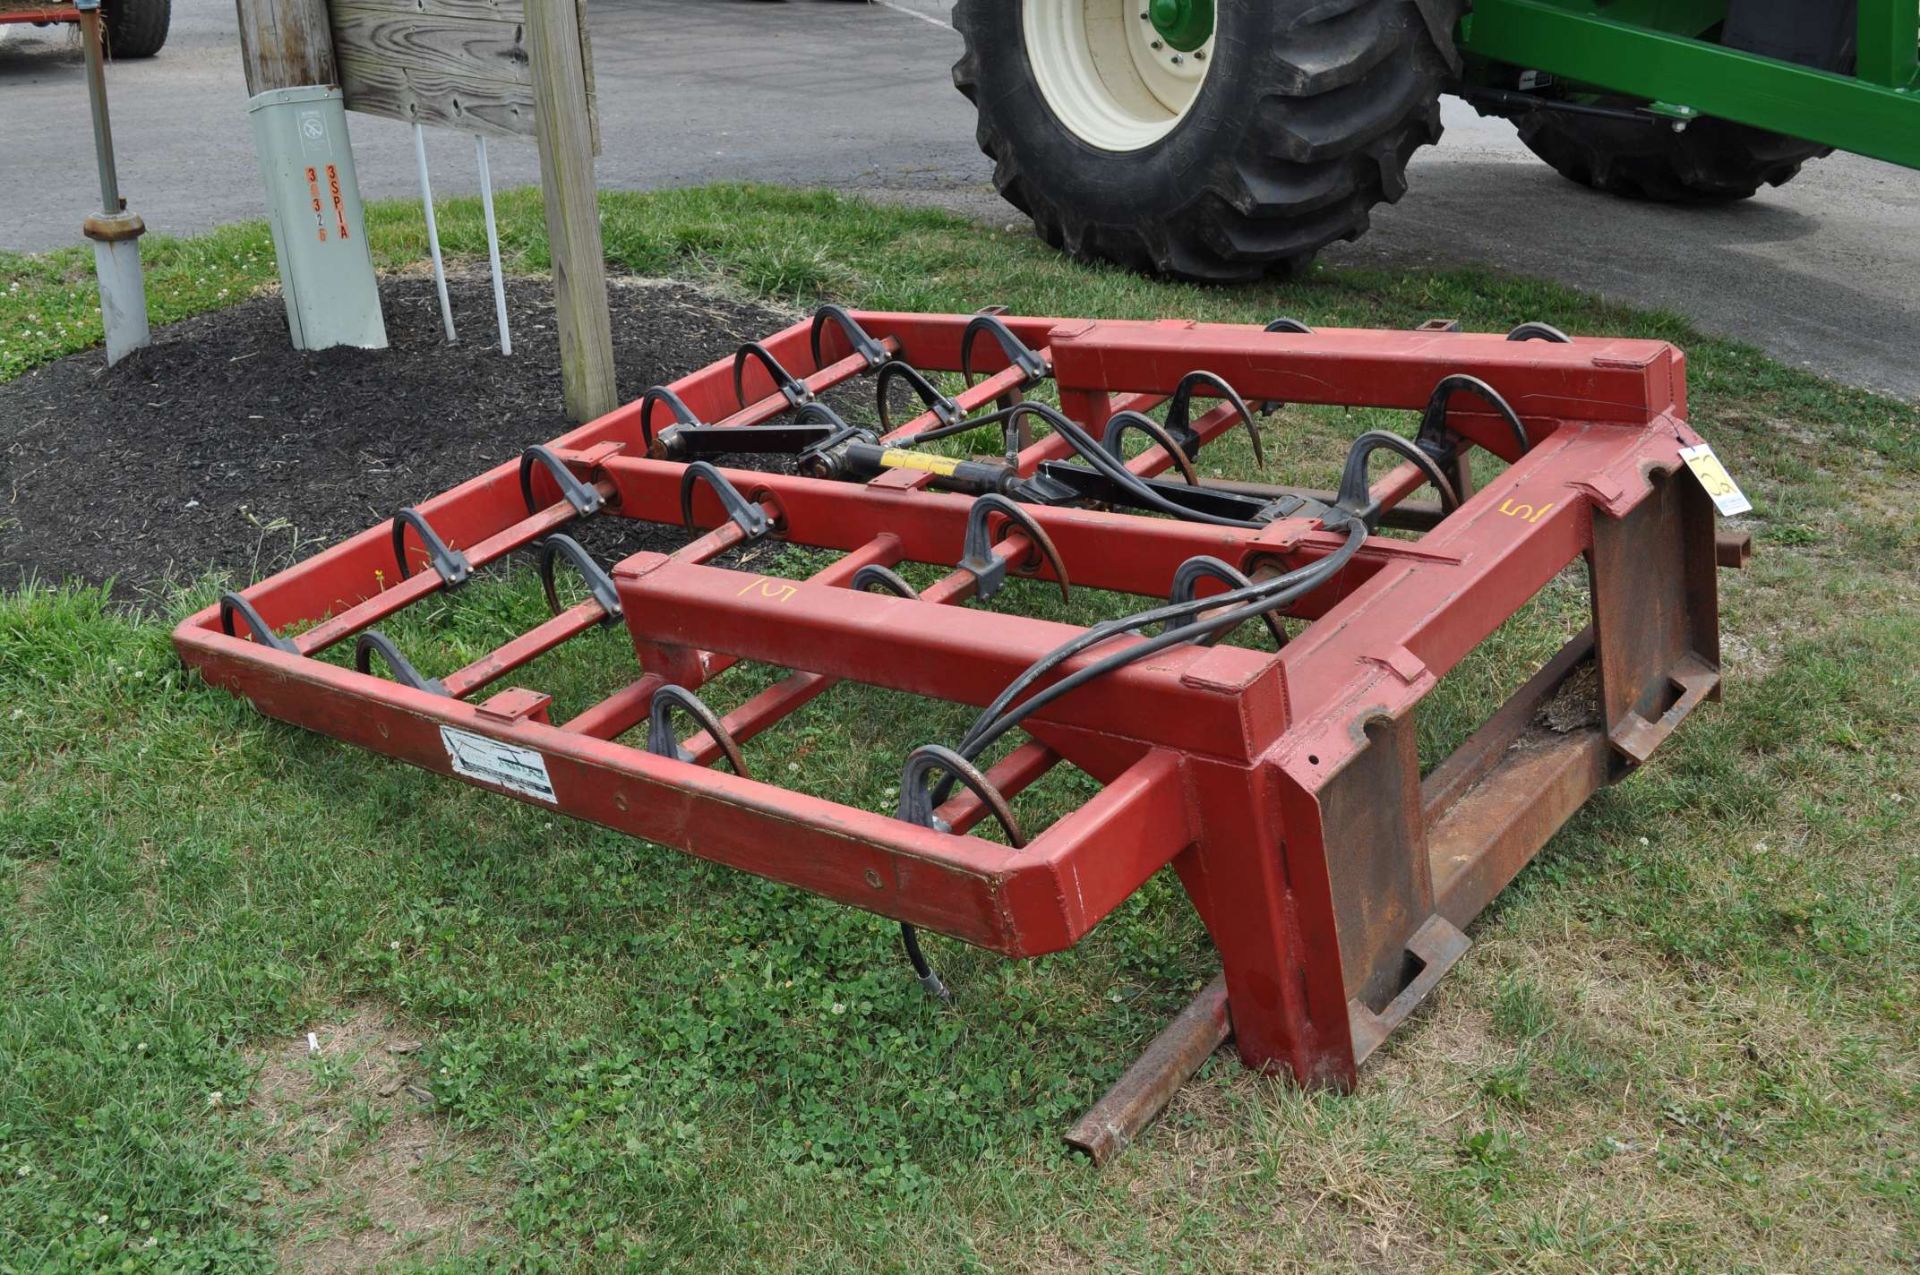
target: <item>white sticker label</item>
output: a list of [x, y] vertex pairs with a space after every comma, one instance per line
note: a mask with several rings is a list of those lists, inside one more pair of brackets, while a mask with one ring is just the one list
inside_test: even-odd
[[1703, 486], [1722, 516], [1733, 516], [1751, 511], [1751, 504], [1708, 444], [1681, 448], [1679, 455]]
[[319, 109], [299, 111], [297, 127], [300, 137], [303, 154], [311, 159], [324, 159], [331, 155], [331, 147], [326, 118]]
[[535, 750], [513, 745], [443, 725], [439, 729], [455, 774], [501, 787], [549, 803], [558, 803], [542, 754]]

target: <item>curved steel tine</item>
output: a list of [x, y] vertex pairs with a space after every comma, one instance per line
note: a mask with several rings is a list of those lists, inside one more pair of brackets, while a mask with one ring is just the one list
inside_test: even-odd
[[942, 426], [952, 425], [961, 420], [964, 414], [958, 403], [943, 393], [918, 369], [901, 360], [893, 360], [880, 368], [876, 378], [877, 413], [881, 434], [890, 433], [894, 427], [891, 418], [888, 396], [894, 379], [905, 379]]
[[1380, 509], [1372, 499], [1367, 473], [1369, 460], [1373, 453], [1382, 450], [1392, 451], [1415, 464], [1440, 496], [1443, 512], [1450, 513], [1459, 507], [1459, 499], [1455, 488], [1432, 457], [1415, 443], [1389, 431], [1377, 430], [1363, 433], [1352, 444], [1344, 468], [1335, 507], [1366, 522], [1370, 531], [1374, 527]]
[[980, 313], [972, 318], [963, 332], [960, 349], [961, 370], [967, 385], [973, 384], [972, 353], [976, 338], [983, 331], [989, 333], [999, 345], [1010, 363], [1021, 371], [1025, 383], [1029, 384], [1045, 378], [1050, 372], [1046, 361], [1022, 342], [996, 314]]
[[1100, 441], [1103, 447], [1118, 460], [1126, 461], [1122, 445], [1127, 430], [1134, 430], [1145, 434], [1164, 451], [1189, 485], [1198, 486], [1199, 480], [1188, 453], [1165, 428], [1146, 414], [1126, 409], [1109, 418]]
[[529, 515], [538, 512], [532, 489], [533, 466], [537, 463], [545, 467], [567, 501], [580, 517], [587, 517], [599, 511], [604, 503], [602, 495], [597, 488], [578, 479], [560, 458], [544, 445], [536, 444], [524, 449], [520, 460], [519, 477], [522, 495]]
[[247, 624], [251, 639], [255, 642], [289, 654], [300, 654], [297, 645], [290, 639], [277, 636], [260, 615], [256, 608], [240, 593], [229, 591], [222, 593], [219, 603], [221, 629], [228, 637], [237, 637], [233, 617], [238, 614]]
[[942, 745], [929, 744], [920, 746], [909, 753], [902, 771], [897, 817], [904, 821], [939, 831], [950, 831], [936, 819], [929, 779], [935, 770], [946, 773], [976, 796], [1001, 825], [1012, 848], [1024, 848], [1027, 840], [1006, 798], [995, 788], [985, 774], [954, 750]]
[[657, 385], [648, 389], [641, 398], [640, 423], [644, 446], [651, 453], [655, 438], [651, 425], [652, 410], [656, 403], [665, 403], [673, 415], [677, 424], [698, 426], [704, 424], [676, 392], [664, 386]]
[[450, 694], [439, 680], [424, 677], [397, 648], [394, 643], [377, 629], [368, 629], [360, 634], [355, 646], [354, 665], [357, 671], [363, 674], [371, 674], [371, 656], [376, 653], [380, 655], [393, 674], [393, 680], [414, 689], [445, 696]]
[[831, 405], [815, 400], [802, 405], [796, 410], [792, 419], [795, 424], [824, 424], [839, 430], [845, 430], [853, 428]]
[[824, 326], [830, 321], [838, 326], [846, 338], [851, 349], [865, 360], [870, 369], [884, 366], [891, 357], [883, 345], [864, 330], [845, 308], [833, 303], [824, 303], [815, 310], [809, 335], [811, 357], [816, 369], [825, 366], [821, 341]]
[[704, 482], [716, 493], [729, 517], [745, 532], [749, 540], [756, 540], [766, 535], [774, 525], [759, 504], [742, 495], [721, 471], [708, 462], [698, 461], [688, 464], [683, 472], [680, 490], [680, 501], [683, 525], [695, 530], [692, 511], [695, 482]]
[[685, 711], [716, 741], [734, 773], [742, 777], [750, 778], [738, 746], [716, 715], [694, 693], [674, 684], [664, 684], [656, 690], [650, 702], [647, 752], [691, 763], [694, 755], [680, 747], [672, 727], [672, 713], [675, 708]]
[[1522, 455], [1531, 450], [1532, 442], [1528, 431], [1518, 415], [1503, 396], [1484, 380], [1474, 376], [1456, 373], [1443, 377], [1436, 385], [1423, 412], [1418, 438], [1425, 444], [1439, 442], [1441, 446], [1451, 448], [1450, 433], [1446, 424], [1448, 405], [1453, 394], [1463, 392], [1473, 394], [1494, 408], [1511, 429]]
[[[1269, 333], [1312, 334], [1313, 329], [1302, 321], [1289, 316], [1281, 316], [1270, 321], [1264, 326], [1263, 331]], [[1257, 406], [1258, 410], [1264, 414], [1270, 414], [1278, 410], [1283, 404], [1278, 400], [1262, 400]]]
[[471, 574], [471, 564], [464, 554], [450, 548], [415, 508], [407, 507], [399, 511], [392, 520], [392, 548], [400, 578], [404, 580], [410, 576], [405, 550], [405, 531], [410, 526], [414, 528], [426, 549], [433, 567], [447, 589], [451, 589], [465, 583]]
[[565, 556], [584, 577], [589, 593], [603, 610], [602, 627], [609, 627], [622, 617], [623, 611], [616, 586], [611, 577], [576, 540], [564, 534], [555, 533], [538, 542], [540, 575], [551, 613], [558, 616], [563, 610], [558, 598], [554, 569], [556, 556]]
[[812, 391], [790, 373], [761, 343], [749, 341], [736, 350], [733, 368], [733, 382], [737, 401], [742, 408], [749, 406], [744, 394], [744, 374], [748, 358], [758, 361], [791, 407], [799, 407], [813, 399]]
[[[994, 513], [1003, 514], [1010, 526], [1018, 527], [1027, 537], [1033, 549], [1028, 561], [1033, 567], [1022, 567], [1025, 575], [1043, 558], [1052, 568], [1064, 599], [1070, 598], [1070, 585], [1065, 566], [1055, 546], [1045, 532], [1020, 505], [995, 492], [976, 497], [970, 509], [959, 566], [973, 574], [977, 582], [976, 596], [985, 600], [999, 590], [1007, 571], [1007, 562], [991, 552], [996, 541], [989, 533], [989, 516]], [[1006, 538], [1004, 529], [999, 539]]]
[[[937, 819], [928, 781], [934, 770], [940, 770], [971, 791], [1000, 823], [1011, 847], [1020, 848], [1027, 844], [1026, 837], [1005, 798], [973, 764], [949, 748], [938, 745], [923, 745], [910, 753], [903, 767], [897, 818], [942, 832], [952, 831]], [[903, 946], [920, 984], [944, 1003], [952, 1000], [951, 993], [922, 952], [915, 927], [907, 922], [900, 925]]]
[[[1220, 581], [1232, 589], [1252, 587], [1253, 582], [1247, 575], [1219, 558], [1208, 555], [1198, 555], [1183, 562], [1175, 574], [1169, 596], [1169, 602], [1181, 603], [1193, 600], [1199, 580], [1210, 578]], [[1277, 615], [1270, 611], [1262, 616], [1279, 649], [1287, 644], [1288, 636]], [[1169, 620], [1162, 631], [1171, 631], [1199, 624], [1200, 618], [1198, 614], [1183, 620]], [[1227, 636], [1225, 630], [1202, 639], [1201, 645], [1214, 645]]]
[[1182, 377], [1169, 401], [1166, 420], [1167, 431], [1177, 438], [1192, 438], [1194, 433], [1191, 427], [1191, 402], [1196, 388], [1209, 387], [1218, 391], [1217, 396], [1231, 404], [1249, 434], [1251, 447], [1257, 463], [1265, 466], [1262, 443], [1252, 412], [1237, 390], [1217, 374], [1202, 370], [1194, 370]]
[[848, 586], [855, 591], [870, 592], [888, 592], [902, 598], [918, 600], [920, 594], [907, 581], [892, 569], [876, 563], [870, 563], [857, 570]]

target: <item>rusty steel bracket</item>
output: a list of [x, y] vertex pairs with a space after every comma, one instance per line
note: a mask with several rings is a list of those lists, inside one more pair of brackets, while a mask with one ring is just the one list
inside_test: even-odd
[[1395, 1028], [1407, 1019], [1471, 945], [1467, 937], [1443, 916], [1429, 916], [1406, 942], [1404, 953], [1411, 978], [1378, 1013], [1357, 999], [1349, 1002], [1356, 1063], [1364, 1062]]

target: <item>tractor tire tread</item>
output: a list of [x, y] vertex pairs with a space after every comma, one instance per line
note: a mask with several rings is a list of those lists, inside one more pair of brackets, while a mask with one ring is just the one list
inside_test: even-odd
[[1651, 202], [1709, 204], [1749, 199], [1764, 186], [1779, 187], [1799, 173], [1806, 160], [1830, 154], [1831, 148], [1720, 119], [1696, 119], [1682, 133], [1660, 126], [1539, 110], [1517, 120], [1521, 142], [1568, 180], [1607, 193]]
[[[1405, 167], [1414, 150], [1438, 140], [1441, 130], [1438, 102], [1453, 52], [1437, 45], [1419, 0], [1242, 0], [1249, 7], [1272, 5], [1281, 35], [1262, 56], [1262, 72], [1246, 125], [1193, 166], [1191, 189], [1177, 206], [1147, 211], [1122, 196], [1101, 205], [1063, 196], [1054, 166], [1028, 166], [1020, 130], [1058, 123], [1007, 117], [1009, 94], [984, 88], [981, 50], [989, 23], [1003, 22], [1018, 0], [959, 0], [953, 19], [967, 46], [953, 69], [954, 83], [978, 108], [977, 142], [994, 163], [994, 185], [1008, 202], [1030, 216], [1043, 240], [1081, 259], [1104, 261], [1140, 271], [1210, 282], [1242, 281], [1303, 271], [1320, 247], [1364, 233], [1374, 204], [1397, 201], [1406, 190]], [[1441, 9], [1448, 30], [1463, 8], [1462, 0], [1423, 0]]]

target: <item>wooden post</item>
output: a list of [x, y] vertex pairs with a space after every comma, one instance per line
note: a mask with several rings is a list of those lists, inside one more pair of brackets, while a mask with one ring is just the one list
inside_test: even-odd
[[339, 83], [326, 0], [236, 0], [244, 71], [249, 96], [276, 89]]
[[582, 104], [586, 99], [586, 73], [577, 0], [526, 0], [526, 33], [534, 93], [534, 129], [538, 145], [554, 287], [564, 406], [570, 419], [581, 423], [618, 407], [602, 242], [598, 215], [591, 121]]

